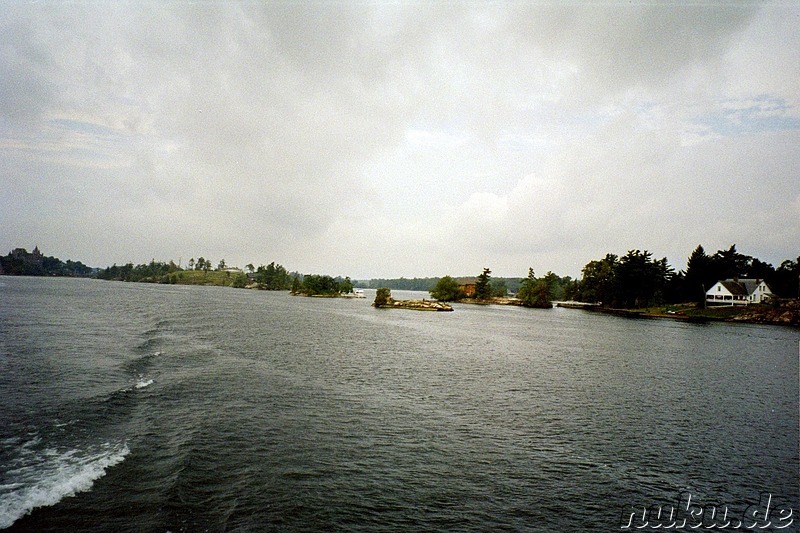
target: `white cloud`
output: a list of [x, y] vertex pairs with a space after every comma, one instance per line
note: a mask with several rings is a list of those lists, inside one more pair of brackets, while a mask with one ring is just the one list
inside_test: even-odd
[[800, 84], [799, 8], [792, 4], [647, 5], [464, 4], [168, 3], [154, 4], [9, 4], [0, 17], [0, 247], [39, 246], [46, 252], [99, 265], [205, 255], [237, 264], [277, 261], [290, 268], [363, 276], [467, 274], [489, 265], [497, 274], [524, 275], [528, 267], [576, 275], [584, 263], [605, 253], [645, 247], [680, 264], [699, 241], [710, 250], [736, 243], [739, 249], [774, 262], [797, 254], [790, 244], [800, 242], [796, 213]]

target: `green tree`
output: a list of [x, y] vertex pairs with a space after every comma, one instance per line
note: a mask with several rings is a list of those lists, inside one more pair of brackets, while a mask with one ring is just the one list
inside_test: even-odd
[[552, 308], [552, 298], [550, 286], [547, 280], [543, 279], [537, 279], [532, 268], [529, 268], [528, 276], [521, 281], [520, 288], [516, 296], [521, 300], [523, 306], [535, 308]]
[[194, 270], [195, 263], [195, 259], [193, 258], [192, 257], [189, 261], [188, 266], [189, 270]]
[[580, 299], [587, 302], [593, 302], [602, 303], [606, 305], [611, 305], [615, 292], [616, 284], [615, 275], [615, 271], [618, 260], [618, 256], [608, 253], [604, 259], [597, 261], [589, 261], [582, 270], [582, 278], [580, 284]]
[[255, 277], [256, 281], [260, 284], [260, 288], [271, 290], [285, 290], [292, 287], [292, 278], [288, 273], [284, 267], [273, 262], [266, 266], [262, 265], [258, 267]]
[[652, 254], [648, 251], [631, 250], [617, 263], [615, 271], [616, 289], [613, 300], [613, 305], [630, 308], [635, 307], [644, 307], [664, 303], [664, 292], [674, 272], [667, 262], [666, 258], [659, 260], [652, 260]]
[[207, 260], [201, 256], [197, 261], [195, 264], [195, 269], [198, 270], [208, 271], [211, 267], [211, 263]]
[[800, 256], [798, 256], [796, 261], [790, 260], [783, 261], [773, 275], [766, 279], [777, 296], [788, 298], [800, 298]]
[[390, 304], [392, 299], [391, 296], [391, 289], [387, 288], [378, 288], [376, 292], [376, 296], [372, 306], [379, 307], [385, 306]]
[[255, 272], [255, 268], [253, 264], [251, 263], [250, 263], [246, 265], [247, 270], [252, 274]]
[[332, 277], [328, 275], [315, 275], [309, 274], [304, 276], [300, 288], [298, 292], [309, 296], [318, 295], [328, 295], [330, 296], [339, 294], [340, 291], [338, 282]]
[[294, 294], [298, 294], [301, 290], [302, 286], [299, 276], [294, 276], [293, 279], [290, 291]]
[[455, 279], [448, 275], [446, 275], [439, 280], [434, 287], [429, 292], [433, 298], [443, 302], [456, 301], [464, 298], [464, 294]]
[[339, 293], [346, 294], [353, 293], [354, 286], [349, 276], [339, 283]]
[[508, 290], [507, 285], [505, 280], [500, 280], [496, 279], [491, 282], [492, 290], [492, 295], [496, 297], [506, 297], [508, 294]]
[[702, 304], [705, 300], [705, 291], [709, 289], [717, 280], [715, 278], [716, 274], [712, 271], [711, 258], [706, 254], [702, 245], [698, 245], [692, 252], [687, 261], [687, 269], [684, 276], [684, 294], [686, 299]]
[[476, 281], [475, 298], [483, 300], [491, 298], [492, 292], [490, 278], [491, 272], [489, 268], [484, 268], [482, 273], [478, 276]]
[[561, 279], [555, 274], [551, 271], [548, 271], [542, 279], [543, 282], [547, 285], [550, 295], [550, 299], [556, 299], [557, 293], [561, 297], [563, 296], [563, 292], [561, 289]]
[[218, 264], [217, 269], [219, 271], [225, 270], [227, 265], [226, 265], [224, 258], [220, 260]]

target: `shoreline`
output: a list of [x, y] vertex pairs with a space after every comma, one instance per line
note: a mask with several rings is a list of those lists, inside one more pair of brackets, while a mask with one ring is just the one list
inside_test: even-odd
[[777, 307], [747, 306], [740, 308], [726, 306], [703, 309], [699, 309], [683, 306], [674, 306], [678, 311], [666, 311], [658, 312], [651, 310], [612, 308], [607, 308], [594, 304], [583, 304], [579, 302], [572, 302], [568, 305], [557, 304], [558, 307], [571, 308], [636, 319], [668, 319], [694, 323], [720, 322], [786, 326], [791, 327], [800, 327], [800, 300], [790, 300]]

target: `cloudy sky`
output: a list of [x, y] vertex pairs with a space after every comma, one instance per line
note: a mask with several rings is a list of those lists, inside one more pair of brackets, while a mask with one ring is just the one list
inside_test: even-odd
[[739, 251], [777, 264], [800, 253], [800, 3], [700, 2], [679, 6], [650, 2], [240, 2], [0, 2], [0, 255], [20, 246], [95, 266], [155, 260], [225, 259], [229, 265], [280, 263], [292, 270], [363, 278], [478, 274], [485, 265], [499, 276], [525, 276], [527, 269], [576, 276], [587, 261], [631, 249], [648, 249], [680, 270], [697, 243], [711, 252], [735, 243]]

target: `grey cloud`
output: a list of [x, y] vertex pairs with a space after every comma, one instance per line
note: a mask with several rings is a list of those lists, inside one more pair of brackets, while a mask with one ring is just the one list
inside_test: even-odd
[[[788, 209], [778, 192], [791, 188], [780, 175], [797, 157], [787, 134], [735, 139], [723, 149], [709, 142], [710, 131], [698, 130], [696, 148], [681, 145], [692, 124], [727, 98], [755, 97], [766, 86], [789, 114], [796, 105], [797, 66], [778, 73], [781, 61], [758, 64], [765, 83], [743, 79], [748, 68], [776, 50], [780, 58], [796, 57], [797, 37], [787, 25], [788, 52], [763, 31], [779, 10], [754, 4], [601, 6], [525, 3], [497, 4], [169, 2], [138, 4], [15, 4], [0, 16], [0, 148], [2, 183], [0, 218], [14, 247], [45, 233], [52, 243], [72, 243], [62, 255], [105, 263], [202, 253], [240, 262], [279, 260], [291, 268], [315, 265], [346, 273], [350, 267], [376, 275], [431, 275], [454, 270], [447, 261], [482, 262], [484, 257], [503, 256], [506, 268], [524, 271], [528, 257], [553, 258], [553, 270], [593, 257], [585, 255], [645, 235], [634, 247], [684, 246], [660, 226], [644, 230], [643, 221], [667, 201], [700, 209], [704, 196], [728, 185], [737, 171], [744, 183], [760, 175], [758, 168], [736, 157], [745, 153], [766, 165], [774, 157], [766, 187], [781, 209]], [[66, 219], [94, 236], [85, 247], [65, 225]], [[425, 149], [414, 145], [413, 131], [433, 140]], [[727, 239], [731, 231], [707, 229], [708, 238]], [[728, 210], [745, 196], [740, 192], [731, 196]], [[418, 249], [420, 256], [408, 260], [407, 249]]]

